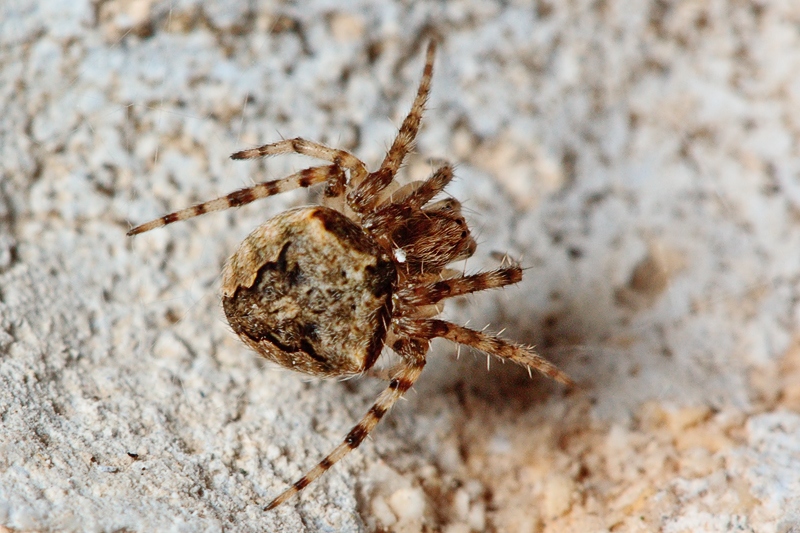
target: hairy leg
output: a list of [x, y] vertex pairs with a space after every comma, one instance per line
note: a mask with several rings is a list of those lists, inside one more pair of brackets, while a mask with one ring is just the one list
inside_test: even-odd
[[393, 196], [390, 201], [384, 203], [379, 206], [378, 211], [393, 205], [403, 205], [418, 209], [423, 207], [445, 188], [452, 181], [453, 175], [452, 165], [446, 164], [436, 170], [430, 177], [425, 180], [414, 182], [409, 185], [416, 185], [414, 188]]
[[344, 172], [341, 167], [335, 166], [338, 171], [331, 174], [326, 181], [326, 186], [323, 192], [321, 203], [326, 207], [333, 209], [344, 214], [346, 210], [344, 200], [344, 196], [346, 189], [346, 177]]
[[416, 187], [400, 197], [380, 206], [373, 212], [366, 215], [363, 219], [363, 226], [367, 229], [376, 237], [383, 235], [388, 236], [399, 226], [407, 222], [412, 213], [420, 209], [447, 186], [453, 178], [452, 167], [445, 165], [439, 169], [427, 179], [418, 183]]
[[380, 168], [389, 170], [393, 176], [396, 173], [409, 151], [413, 148], [430, 90], [436, 46], [436, 41], [432, 40], [428, 45], [426, 53], [426, 61], [419, 87], [410, 111], [404, 120], [399, 131]]
[[496, 336], [477, 331], [438, 319], [402, 319], [395, 322], [394, 328], [397, 334], [421, 338], [430, 338], [441, 337], [456, 343], [469, 346], [481, 351], [501, 358], [510, 360], [528, 368], [529, 372], [533, 369], [557, 381], [570, 386], [574, 385], [573, 381], [564, 373], [529, 347], [513, 343]]
[[257, 200], [298, 188], [311, 186], [321, 182], [328, 181], [330, 186], [336, 189], [336, 185], [330, 185], [341, 180], [342, 169], [335, 165], [309, 168], [284, 178], [259, 184], [239, 190], [222, 197], [174, 212], [138, 226], [128, 231], [127, 236], [133, 236], [172, 223], [189, 219], [207, 213], [224, 210], [229, 208], [242, 206]]
[[240, 151], [232, 154], [231, 158], [236, 160], [258, 158], [267, 156], [291, 153], [296, 153], [328, 161], [351, 172], [351, 181], [355, 184], [360, 183], [368, 174], [365, 164], [355, 156], [344, 150], [331, 148], [321, 144], [300, 138], [294, 138], [268, 144], [255, 148]]
[[419, 376], [425, 364], [425, 357], [428, 347], [428, 341], [417, 341], [410, 339], [397, 339], [392, 348], [403, 358], [404, 362], [390, 380], [388, 386], [379, 396], [366, 415], [351, 430], [345, 438], [343, 442], [314, 467], [266, 506], [264, 510], [270, 510], [285, 502], [313, 482], [349, 453], [360, 445], [390, 408], [400, 399], [407, 390], [411, 388]]
[[400, 289], [397, 293], [397, 300], [400, 302], [394, 316], [404, 313], [406, 309], [412, 310], [418, 306], [435, 304], [443, 299], [480, 291], [509, 285], [517, 283], [522, 279], [522, 269], [518, 266], [511, 267], [441, 280], [425, 284], [414, 285]]
[[355, 187], [348, 196], [348, 203], [355, 212], [364, 212], [370, 209], [379, 199], [380, 192], [391, 183], [407, 154], [413, 147], [416, 139], [430, 89], [436, 46], [436, 42], [432, 40], [427, 47], [426, 62], [418, 90], [410, 111], [404, 120], [396, 137], [379, 169], [375, 172], [369, 174], [363, 182], [353, 181]]

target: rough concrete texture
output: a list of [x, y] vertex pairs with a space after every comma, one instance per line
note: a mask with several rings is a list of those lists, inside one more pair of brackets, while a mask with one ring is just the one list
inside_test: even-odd
[[[0, 3], [0, 523], [8, 531], [544, 531], [796, 531], [800, 526], [800, 133], [800, 5], [791, 1], [418, 2], [202, 2], [14, 0]], [[363, 446], [288, 505], [266, 514], [260, 508], [337, 444], [382, 388], [377, 380], [317, 381], [268, 367], [229, 332], [217, 299], [221, 265], [243, 237], [272, 214], [315, 198], [300, 191], [127, 239], [129, 225], [310, 164], [299, 156], [244, 163], [227, 159], [234, 150], [297, 135], [351, 150], [375, 166], [412, 100], [429, 35], [441, 37], [430, 107], [406, 176], [424, 176], [436, 157], [457, 162], [458, 179], [449, 192], [464, 202], [481, 244], [467, 271], [497, 265], [499, 252], [521, 258], [528, 269], [520, 285], [451, 302], [447, 315], [455, 321], [506, 329], [505, 336], [533, 343], [581, 382], [572, 392], [496, 361], [487, 372], [485, 359], [439, 342], [419, 385]]]

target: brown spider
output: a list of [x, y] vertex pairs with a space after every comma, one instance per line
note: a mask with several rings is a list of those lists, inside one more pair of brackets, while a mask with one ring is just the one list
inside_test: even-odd
[[452, 166], [444, 165], [426, 179], [399, 187], [394, 177], [415, 141], [430, 87], [436, 45], [429, 43], [424, 71], [413, 105], [378, 171], [368, 172], [364, 163], [348, 152], [297, 138], [234, 153], [232, 159], [248, 159], [293, 152], [328, 161], [328, 165], [309, 168], [275, 181], [261, 183], [167, 215], [129, 230], [129, 236], [206, 213], [236, 207], [286, 191], [325, 182], [323, 206], [298, 207], [278, 215], [251, 232], [225, 266], [222, 284], [222, 304], [230, 325], [246, 344], [266, 358], [285, 367], [316, 376], [351, 376], [371, 370], [384, 346], [389, 346], [403, 360], [383, 377], [390, 382], [367, 413], [327, 457], [266, 506], [266, 510], [274, 509], [310, 484], [352, 450], [357, 448], [391, 407], [415, 382], [424, 368], [431, 338], [441, 337], [520, 364], [568, 385], [572, 380], [529, 347], [435, 318], [442, 310], [440, 300], [517, 283], [522, 279], [522, 269], [516, 265], [467, 276], [447, 268], [448, 264], [471, 256], [477, 248], [455, 199], [432, 201], [452, 179]]

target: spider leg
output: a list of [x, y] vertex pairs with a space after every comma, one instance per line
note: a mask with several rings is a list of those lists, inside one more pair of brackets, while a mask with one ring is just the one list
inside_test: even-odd
[[306, 169], [281, 179], [257, 184], [253, 186], [236, 191], [225, 196], [174, 212], [138, 226], [128, 231], [127, 236], [133, 236], [165, 225], [195, 217], [207, 213], [245, 205], [259, 199], [267, 197], [298, 188], [311, 186], [324, 181], [328, 182], [327, 194], [330, 189], [333, 195], [340, 188], [339, 184], [343, 179], [343, 173], [340, 167], [333, 165], [328, 166], [316, 167]]
[[274, 499], [265, 507], [265, 511], [273, 509], [286, 501], [302, 490], [318, 478], [351, 451], [358, 447], [386, 413], [403, 395], [407, 390], [411, 388], [419, 376], [425, 364], [425, 356], [428, 346], [426, 341], [417, 341], [410, 339], [400, 339], [394, 343], [393, 348], [403, 357], [405, 362], [391, 379], [387, 387], [379, 396], [368, 412], [347, 435], [343, 442], [313, 468], [286, 490]]
[[368, 174], [365, 164], [355, 156], [344, 150], [331, 148], [322, 144], [299, 138], [294, 138], [268, 144], [255, 148], [240, 151], [232, 154], [231, 158], [236, 160], [247, 159], [290, 153], [296, 153], [328, 161], [350, 171], [353, 184], [360, 183]]
[[408, 153], [412, 148], [418, 132], [421, 120], [430, 90], [436, 46], [436, 41], [431, 39], [426, 52], [426, 61], [419, 87], [411, 109], [402, 124], [400, 130], [381, 165], [381, 169], [388, 169], [393, 176], [397, 171]]
[[452, 166], [444, 165], [428, 178], [423, 181], [414, 182], [417, 186], [399, 197], [386, 202], [364, 217], [362, 224], [365, 228], [370, 229], [376, 237], [388, 235], [396, 228], [406, 222], [414, 210], [420, 209], [445, 188], [453, 178]]
[[322, 205], [336, 210], [342, 213], [345, 212], [344, 196], [346, 189], [346, 177], [344, 172], [340, 167], [333, 165], [339, 171], [334, 171], [329, 177], [326, 182], [326, 186], [321, 201]]
[[391, 203], [386, 202], [381, 206], [400, 205], [406, 205], [415, 209], [421, 208], [431, 200], [438, 194], [452, 181], [453, 175], [453, 169], [451, 165], [447, 164], [437, 169], [430, 177], [425, 180], [417, 182], [419, 185], [405, 194], [392, 198]]
[[387, 368], [375, 368], [374, 366], [365, 371], [363, 375], [383, 381], [390, 381], [403, 366], [405, 366], [405, 363], [399, 363]]
[[397, 300], [403, 305], [396, 310], [395, 315], [402, 314], [407, 306], [410, 311], [420, 306], [436, 304], [443, 299], [494, 288], [497, 288], [517, 283], [522, 280], [522, 268], [518, 266], [512, 266], [491, 271], [483, 272], [471, 275], [445, 279], [425, 284], [418, 284], [400, 289], [397, 293]]
[[438, 319], [401, 319], [394, 323], [395, 330], [400, 334], [418, 338], [431, 338], [440, 337], [456, 343], [466, 345], [488, 354], [513, 361], [529, 369], [535, 370], [557, 381], [569, 386], [575, 385], [573, 381], [564, 373], [529, 347], [513, 343], [496, 336], [477, 331]]
[[426, 62], [416, 96], [409, 113], [404, 120], [399, 131], [379, 169], [369, 174], [363, 182], [354, 181], [355, 187], [348, 196], [348, 203], [355, 212], [364, 212], [370, 209], [378, 199], [379, 193], [392, 182], [398, 170], [409, 151], [413, 148], [418, 132], [425, 106], [430, 90], [436, 46], [436, 42], [432, 40], [428, 45], [426, 55]]

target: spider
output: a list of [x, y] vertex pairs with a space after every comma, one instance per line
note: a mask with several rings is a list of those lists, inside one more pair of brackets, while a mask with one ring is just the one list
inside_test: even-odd
[[236, 207], [289, 190], [325, 183], [322, 204], [292, 209], [275, 216], [253, 231], [224, 266], [221, 292], [223, 309], [230, 325], [244, 343], [264, 357], [291, 370], [322, 377], [346, 377], [370, 372], [385, 345], [395, 352], [402, 361], [379, 376], [389, 382], [370, 409], [331, 453], [265, 507], [269, 511], [296, 495], [363, 442], [390, 408], [412, 387], [424, 368], [431, 339], [438, 337], [523, 365], [570, 386], [570, 378], [529, 347], [436, 318], [441, 312], [443, 299], [518, 283], [522, 277], [522, 267], [513, 265], [468, 275], [446, 268], [450, 263], [470, 257], [477, 248], [455, 199], [433, 200], [453, 178], [452, 166], [444, 164], [428, 178], [401, 186], [394, 180], [399, 168], [414, 145], [430, 88], [436, 43], [429, 42], [424, 70], [413, 104], [379, 169], [370, 173], [363, 162], [348, 152], [297, 137], [234, 153], [232, 159], [249, 159], [293, 152], [323, 160], [327, 165], [308, 168], [282, 179], [257, 184], [216, 199], [174, 212], [129, 230], [128, 237], [206, 213]]

